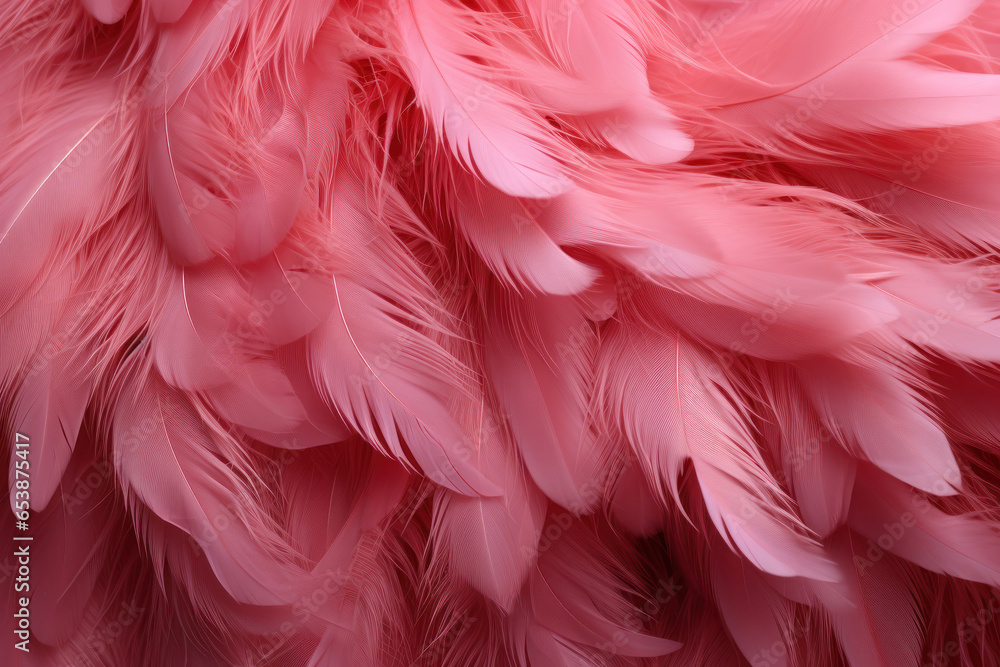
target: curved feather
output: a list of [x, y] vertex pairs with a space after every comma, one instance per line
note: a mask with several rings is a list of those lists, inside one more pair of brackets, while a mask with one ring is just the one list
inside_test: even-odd
[[514, 454], [512, 445], [497, 424], [496, 416], [485, 413], [477, 430], [480, 444], [480, 466], [489, 480], [505, 491], [502, 497], [480, 498], [460, 496], [444, 489], [436, 490], [431, 537], [447, 551], [448, 561], [458, 575], [505, 610], [511, 609], [535, 560], [547, 504], [544, 497], [528, 477]]
[[132, 0], [81, 0], [82, 4], [93, 17], [99, 21], [106, 24], [112, 24], [116, 23], [122, 19], [132, 4]]
[[[371, 442], [385, 443], [385, 453], [405, 462], [409, 458], [402, 447], [405, 443], [417, 465], [434, 481], [463, 494], [495, 494], [499, 490], [470, 464], [470, 452], [462, 448], [468, 440], [448, 408], [449, 395], [455, 396], [454, 376], [461, 376], [465, 371], [439, 344], [395, 318], [406, 316], [382, 298], [346, 279], [335, 280], [336, 306], [329, 319], [310, 335], [309, 361], [314, 381], [331, 408]], [[397, 350], [398, 354], [387, 356], [383, 350]]]
[[[280, 605], [295, 594], [296, 571], [281, 560], [281, 543], [257, 507], [250, 492], [232, 470], [214, 455], [208, 444], [214, 436], [185, 397], [168, 387], [156, 374], [135, 373], [125, 383], [116, 410], [114, 426], [115, 467], [125, 489], [164, 521], [184, 531], [203, 549], [215, 575], [234, 599], [247, 604]], [[237, 503], [234, 511], [228, 510], [229, 503]], [[217, 528], [224, 519], [225, 528]]]
[[793, 635], [794, 608], [791, 602], [769, 586], [756, 569], [743, 563], [726, 548], [716, 548], [711, 551], [711, 576], [714, 596], [719, 608], [719, 612], [735, 642], [751, 665], [766, 655], [774, 658], [766, 661], [772, 664], [786, 666], [795, 663], [797, 657], [794, 648], [794, 644], [789, 641]]
[[562, 640], [602, 649], [623, 656], [648, 657], [664, 655], [681, 648], [678, 642], [649, 635], [624, 626], [619, 619], [626, 617], [628, 603], [622, 594], [629, 589], [604, 559], [614, 559], [609, 550], [581, 526], [574, 526], [546, 552], [541, 555], [529, 584], [531, 610], [540, 624]]
[[[652, 97], [647, 77], [643, 38], [654, 21], [649, 8], [639, 3], [602, 1], [560, 2], [553, 0], [521, 0], [518, 4], [526, 16], [530, 17], [542, 42], [558, 65], [576, 85], [564, 93], [551, 84], [550, 77], [536, 71], [530, 82], [538, 88], [535, 94], [551, 108], [580, 114], [579, 123], [609, 144], [636, 160], [650, 164], [663, 164], [677, 161], [687, 156], [693, 147], [693, 141], [680, 129], [678, 121], [668, 108]], [[590, 91], [585, 103], [587, 109], [578, 108], [579, 89]]]
[[113, 210], [111, 198], [91, 196], [110, 175], [114, 165], [112, 150], [120, 138], [113, 82], [109, 77], [100, 74], [95, 80], [81, 76], [34, 99], [29, 98], [30, 107], [42, 103], [54, 111], [43, 119], [29, 117], [20, 127], [6, 129], [16, 138], [4, 152], [0, 165], [0, 281], [0, 313], [6, 312], [29, 288], [52, 258], [57, 245], [75, 237], [82, 238]]
[[34, 519], [34, 530], [40, 545], [44, 539], [47, 548], [35, 551], [31, 563], [36, 575], [31, 601], [33, 617], [38, 624], [34, 632], [40, 641], [51, 646], [63, 644], [74, 634], [92, 600], [99, 597], [95, 589], [109, 551], [114, 545], [113, 538], [118, 526], [115, 514], [112, 510], [112, 470], [109, 462], [96, 458], [89, 434], [81, 434], [81, 443], [60, 481], [59, 492]]
[[475, 46], [464, 31], [475, 32], [475, 23], [466, 12], [443, 0], [407, 0], [400, 3], [393, 15], [397, 30], [398, 48], [404, 57], [403, 65], [412, 82], [417, 99], [436, 131], [466, 167], [476, 172], [499, 189], [512, 196], [546, 198], [564, 192], [570, 184], [560, 165], [550, 154], [553, 142], [542, 120], [512, 91], [490, 81], [490, 77], [465, 55]]
[[952, 495], [958, 492], [961, 483], [958, 465], [945, 434], [929, 413], [926, 405], [909, 385], [889, 372], [876, 372], [882, 362], [871, 368], [834, 360], [818, 358], [798, 364], [798, 375], [804, 389], [829, 430], [851, 451], [862, 456], [897, 478], [923, 490], [939, 495]]
[[626, 437], [658, 499], [666, 505], [673, 498], [680, 502], [677, 481], [683, 464], [690, 459], [709, 514], [728, 546], [746, 556], [757, 568], [781, 576], [803, 576], [826, 580], [832, 577], [831, 566], [794, 511], [793, 506], [768, 469], [750, 432], [744, 411], [733, 405], [739, 399], [725, 374], [710, 355], [675, 331], [647, 331], [619, 325], [611, 328], [601, 348], [598, 370], [601, 405], [610, 424]]
[[865, 201], [868, 207], [904, 228], [946, 244], [966, 248], [976, 256], [984, 248], [997, 248], [1000, 244], [992, 222], [1000, 205], [995, 191], [979, 185], [988, 178], [989, 164], [977, 147], [983, 142], [991, 142], [996, 130], [991, 124], [966, 127], [954, 127], [917, 133], [913, 132], [881, 141], [878, 152], [862, 159], [853, 158], [850, 165], [835, 157], [810, 156], [809, 163], [798, 167], [804, 175], [821, 186], [857, 201]]
[[787, 368], [772, 367], [761, 373], [762, 390], [773, 412], [780, 442], [782, 469], [805, 524], [822, 537], [827, 537], [847, 520], [858, 462], [845, 451], [831, 430], [823, 425], [793, 373]]
[[562, 246], [586, 245], [634, 271], [642, 280], [632, 291], [635, 299], [650, 304], [660, 311], [655, 317], [672, 319], [703, 341], [764, 358], [786, 360], [833, 349], [898, 317], [898, 310], [884, 294], [848, 276], [823, 243], [836, 247], [847, 241], [831, 236], [820, 239], [806, 216], [794, 216], [761, 200], [759, 190], [736, 181], [729, 190], [716, 180], [683, 177], [653, 185], [641, 178], [624, 180], [616, 191], [609, 193], [607, 184], [593, 184], [562, 196], [546, 212], [543, 225]]
[[534, 482], [553, 501], [577, 513], [589, 512], [600, 496], [603, 483], [600, 474], [605, 454], [600, 447], [589, 415], [597, 337], [590, 324], [573, 300], [565, 297], [508, 298], [497, 298], [497, 305], [485, 324], [484, 352], [487, 371], [496, 391], [500, 406], [509, 421], [514, 441]]
[[[939, 262], [910, 264], [908, 270], [879, 283], [875, 287], [890, 297], [900, 310], [900, 317], [892, 324], [892, 329], [912, 343], [958, 359], [978, 359], [984, 361], [1000, 361], [1000, 324], [996, 321], [1000, 311], [1000, 301], [996, 297], [997, 271], [993, 265], [951, 265]], [[906, 261], [898, 261], [898, 266], [907, 265]]]
[[923, 637], [921, 611], [907, 570], [903, 564], [889, 556], [871, 565], [866, 560], [866, 549], [862, 541], [845, 528], [837, 534], [831, 544], [831, 554], [842, 574], [842, 583], [838, 585], [815, 585], [815, 595], [829, 613], [841, 647], [850, 664], [862, 667], [885, 667], [901, 664], [916, 664], [920, 659]]
[[531, 201], [509, 196], [490, 187], [476, 183], [473, 178], [465, 178], [462, 188], [453, 195], [457, 229], [465, 237], [494, 273], [506, 284], [515, 289], [526, 287], [529, 291], [560, 295], [574, 294], [588, 288], [596, 276], [596, 270], [565, 253], [538, 223], [536, 217], [537, 206]]
[[[93, 377], [88, 377], [90, 369], [76, 355], [80, 353], [61, 349], [52, 354], [36, 357], [37, 372], [31, 374], [23, 381], [12, 416], [17, 432], [29, 434], [34, 442], [27, 457], [32, 473], [31, 510], [38, 511], [45, 509], [59, 485], [72, 455], [94, 384]], [[11, 506], [15, 506], [16, 459], [12, 457], [10, 471]]]
[[153, 17], [158, 21], [162, 23], [173, 23], [181, 19], [191, 5], [193, 0], [150, 0], [149, 3]]
[[289, 505], [288, 519], [290, 536], [300, 545], [301, 552], [313, 563], [312, 570], [323, 577], [331, 573], [342, 575], [335, 583], [340, 587], [366, 531], [374, 529], [391, 514], [402, 500], [410, 477], [399, 465], [374, 452], [362, 442], [349, 442], [334, 448], [319, 448], [302, 452], [282, 471], [282, 482]]
[[222, 385], [235, 379], [242, 368], [242, 341], [232, 334], [228, 336], [231, 319], [228, 315], [233, 312], [250, 312], [248, 300], [235, 273], [219, 264], [213, 264], [200, 269], [180, 269], [171, 272], [160, 312], [152, 323], [151, 342], [151, 356], [159, 372], [169, 384], [187, 390], [201, 390]]
[[183, 19], [160, 28], [162, 37], [157, 42], [151, 66], [152, 78], [149, 85], [152, 108], [162, 107], [167, 110], [171, 109], [183, 94], [206, 72], [216, 68], [226, 56], [225, 49], [236, 36], [246, 28], [251, 12], [259, 4], [254, 0], [226, 0], [222, 2], [197, 2], [184, 14]]
[[[950, 71], [902, 59], [934, 36], [951, 28], [967, 16], [980, 3], [976, 0], [924, 0], [904, 9], [899, 5], [877, 2], [864, 10], [877, 19], [869, 28], [844, 40], [850, 44], [842, 46], [831, 40], [826, 47], [829, 65], [803, 76], [805, 67], [816, 68], [816, 59], [785, 67], [790, 70], [798, 69], [800, 85], [789, 89], [776, 86], [758, 96], [763, 99], [748, 102], [728, 116], [758, 127], [781, 127], [782, 121], [808, 108], [804, 121], [791, 121], [796, 132], [819, 134], [824, 126], [863, 131], [967, 125], [996, 119], [996, 99], [1000, 92], [1000, 80], [995, 75]], [[834, 21], [844, 21], [850, 2], [838, 7], [807, 7], [802, 14], [812, 14], [812, 29], [819, 28], [818, 19], [834, 15]], [[807, 37], [810, 32], [805, 31], [790, 39], [797, 41]], [[781, 45], [790, 50], [794, 41]], [[955, 105], [945, 102], [963, 100]]]
[[[307, 338], [308, 364], [314, 384], [331, 409], [384, 453], [412, 466], [415, 462], [432, 480], [462, 494], [496, 495], [500, 490], [474, 468], [475, 449], [456, 417], [458, 404], [474, 399], [474, 375], [438, 341], [454, 334], [449, 323], [442, 318], [437, 295], [415, 260], [372, 209], [368, 192], [350, 171], [342, 167], [336, 174], [330, 217], [338, 227], [338, 253], [340, 264], [332, 282], [335, 302], [331, 315]], [[400, 201], [386, 202], [383, 218], [413, 216]]]
[[997, 586], [1000, 575], [1000, 559], [997, 555], [1000, 534], [992, 523], [971, 514], [948, 514], [934, 506], [927, 497], [875, 470], [859, 471], [859, 482], [856, 486], [850, 517], [850, 526], [877, 546], [875, 553], [889, 551], [928, 570]]

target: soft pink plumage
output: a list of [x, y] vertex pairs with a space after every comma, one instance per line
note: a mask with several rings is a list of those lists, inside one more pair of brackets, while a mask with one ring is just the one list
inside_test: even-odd
[[[1000, 1], [968, 0], [8, 0], [0, 10], [0, 410], [12, 510], [2, 521], [3, 665], [600, 666], [902, 667], [1000, 664], [1000, 195]], [[16, 646], [21, 596], [30, 597], [30, 642]], [[29, 588], [14, 552], [32, 536]]]

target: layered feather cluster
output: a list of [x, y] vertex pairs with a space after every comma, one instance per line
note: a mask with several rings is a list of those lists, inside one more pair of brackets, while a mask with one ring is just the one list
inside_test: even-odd
[[[5, 0], [0, 16], [0, 403], [12, 509], [20, 500], [17, 471], [31, 464], [31, 652], [15, 649], [17, 555], [0, 558], [5, 605], [0, 664], [57, 666], [707, 666], [899, 667], [1000, 664], [1000, 18], [1000, 2], [972, 0]], [[3, 545], [20, 533], [9, 511], [0, 521]], [[15, 432], [31, 442], [26, 460], [15, 447]]]

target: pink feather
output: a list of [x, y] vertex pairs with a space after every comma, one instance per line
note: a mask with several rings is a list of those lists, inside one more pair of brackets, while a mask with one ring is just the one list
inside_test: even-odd
[[0, 423], [11, 510], [0, 519], [3, 665], [226, 665], [412, 667], [674, 666], [901, 667], [997, 664], [1000, 642], [992, 622], [1000, 600], [1000, 283], [999, 279], [1000, 0], [10, 0], [0, 4]]
[[[249, 503], [252, 497], [236, 474], [216, 457], [207, 443], [214, 437], [193, 406], [153, 374], [144, 380], [136, 376], [124, 385], [115, 420], [115, 464], [125, 489], [159, 518], [187, 533], [204, 550], [213, 571], [235, 600], [251, 604], [280, 604], [292, 597], [293, 569], [263, 547], [268, 539], [276, 540], [271, 549], [281, 548], [276, 535], [268, 535], [267, 523], [258, 509], [242, 518], [239, 506], [231, 512], [224, 509], [227, 502]], [[142, 440], [148, 437], [156, 445], [148, 449], [153, 456], [142, 456]], [[231, 524], [221, 530], [216, 527], [220, 516], [230, 516]]]
[[467, 497], [442, 489], [435, 496], [432, 536], [442, 544], [455, 571], [475, 588], [506, 610], [511, 609], [537, 556], [539, 538], [543, 529], [546, 500], [510, 450], [506, 435], [499, 430], [493, 415], [483, 414], [478, 430], [481, 441], [481, 466], [489, 480], [506, 491], [503, 497]]
[[[632, 447], [661, 503], [679, 498], [677, 479], [686, 460], [691, 461], [709, 515], [728, 546], [741, 553], [762, 570], [781, 576], [831, 577], [831, 571], [820, 550], [792, 511], [783, 491], [773, 479], [757, 449], [745, 415], [729, 404], [739, 399], [724, 372], [706, 352], [673, 331], [641, 333], [617, 330], [607, 338], [600, 363], [603, 383], [602, 402]], [[644, 363], [629, 367], [629, 359], [641, 359]]]
[[604, 454], [598, 444], [589, 415], [593, 377], [592, 367], [598, 339], [575, 303], [564, 297], [525, 299], [511, 297], [506, 308], [490, 314], [484, 346], [488, 374], [496, 389], [500, 405], [508, 416], [513, 439], [532, 479], [551, 500], [577, 513], [591, 509], [600, 493], [601, 481], [599, 474]]
[[876, 372], [882, 362], [875, 362], [875, 368], [866, 368], [838, 361], [813, 360], [799, 365], [799, 375], [804, 388], [827, 427], [853, 453], [863, 456], [897, 478], [923, 490], [939, 495], [950, 495], [957, 492], [961, 484], [959, 468], [946, 436], [914, 389], [888, 372]]
[[514, 91], [489, 82], [484, 69], [478, 67], [467, 57], [475, 54], [476, 44], [464, 31], [475, 29], [473, 17], [447, 2], [440, 0], [406, 0], [397, 4], [393, 18], [396, 24], [398, 47], [405, 57], [404, 66], [413, 79], [417, 98], [438, 133], [467, 167], [475, 170], [496, 187], [510, 195], [526, 197], [551, 197], [567, 189], [569, 183], [561, 167], [550, 153], [555, 142], [545, 130], [543, 121]]

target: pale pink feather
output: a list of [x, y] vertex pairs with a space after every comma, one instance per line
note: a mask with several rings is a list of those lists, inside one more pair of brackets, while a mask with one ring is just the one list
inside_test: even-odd
[[[0, 413], [12, 511], [0, 516], [0, 539], [31, 548], [29, 592], [15, 550], [1, 555], [3, 665], [560, 666], [739, 665], [886, 667], [999, 662], [1000, 645], [989, 621], [1000, 598], [998, 497], [1000, 316], [996, 193], [1000, 87], [1000, 4], [995, 0], [358, 0], [9, 0], [0, 7]], [[30, 653], [10, 640], [20, 638], [18, 608], [30, 608]]]

